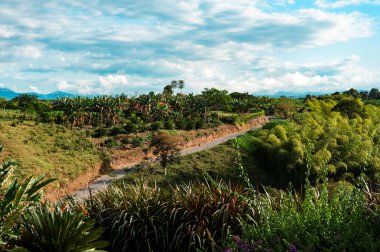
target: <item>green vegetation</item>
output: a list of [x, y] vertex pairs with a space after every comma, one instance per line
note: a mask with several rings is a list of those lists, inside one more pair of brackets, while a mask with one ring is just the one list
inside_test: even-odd
[[[53, 179], [44, 180], [43, 176], [34, 179], [30, 176], [22, 182], [16, 179], [11, 179], [13, 170], [16, 164], [11, 160], [5, 160], [4, 162], [0, 162], [0, 250], [10, 242], [18, 238], [20, 234], [20, 230], [18, 228], [18, 224], [22, 215], [24, 214], [27, 208], [38, 203], [42, 196], [41, 188], [55, 180]], [[2, 150], [4, 146], [0, 145], [0, 153]]]
[[327, 167], [329, 177], [337, 181], [343, 179], [354, 183], [361, 174], [365, 174], [370, 181], [378, 182], [380, 169], [379, 153], [380, 149], [380, 116], [380, 108], [370, 105], [366, 105], [353, 98], [346, 98], [339, 101], [331, 100], [319, 100], [312, 98], [306, 102], [307, 112], [296, 115], [292, 121], [284, 123], [280, 122], [273, 122], [266, 126], [264, 130], [256, 132], [239, 139], [241, 146], [254, 157], [264, 173], [273, 174], [273, 185], [285, 187], [290, 181], [299, 186], [304, 180], [307, 168], [306, 164], [310, 163], [310, 179], [315, 182], [323, 177], [323, 166]]
[[50, 207], [45, 205], [39, 205], [39, 206], [28, 209], [22, 221], [23, 230], [21, 242], [22, 246], [32, 251], [89, 251], [107, 246], [108, 242], [100, 240], [103, 231], [101, 227], [95, 228], [95, 221], [86, 219], [85, 212], [75, 210], [58, 205]]
[[[13, 120], [31, 120], [39, 122], [60, 124], [75, 128], [93, 129], [92, 136], [97, 137], [127, 133], [133, 133], [163, 129], [171, 130], [176, 129], [188, 130], [213, 127], [225, 123], [235, 124], [248, 122], [248, 120], [264, 113], [272, 113], [275, 99], [253, 96], [246, 93], [236, 93], [228, 94], [226, 90], [206, 89], [199, 94], [183, 94], [182, 90], [184, 86], [184, 81], [173, 81], [170, 85], [166, 86], [161, 94], [152, 92], [135, 97], [130, 97], [123, 95], [113, 97], [109, 96], [62, 98], [49, 101], [38, 100], [34, 95], [21, 95], [9, 101], [1, 100], [0, 105], [0, 119]], [[174, 94], [176, 88], [180, 89], [182, 93]], [[229, 116], [218, 116], [227, 112]]]
[[[380, 194], [379, 190], [380, 166], [380, 107], [376, 106], [379, 91], [359, 92], [352, 89], [344, 93], [301, 99], [279, 98], [268, 102], [267, 98], [258, 99], [247, 94], [233, 93], [208, 88], [199, 95], [174, 95], [175, 87], [183, 88], [183, 82], [175, 81], [164, 88], [163, 94], [150, 94], [146, 97], [159, 98], [142, 106], [129, 106], [143, 96], [132, 98], [113, 97], [82, 98], [89, 103], [88, 109], [56, 110], [53, 103], [49, 113], [54, 112], [65, 126], [53, 124], [33, 124], [9, 117], [1, 126], [0, 142], [16, 148], [8, 149], [5, 156], [31, 156], [29, 163], [24, 161], [22, 172], [32, 172], [26, 165], [46, 163], [52, 155], [63, 164], [66, 160], [58, 158], [64, 155], [80, 154], [89, 159], [76, 162], [86, 162], [109, 158], [105, 152], [100, 155], [87, 135], [101, 136], [108, 135], [102, 144], [107, 148], [120, 148], [124, 145], [144, 148], [148, 143], [159, 159], [142, 163], [124, 178], [103, 191], [79, 203], [69, 197], [57, 203], [39, 204], [39, 189], [50, 181], [28, 179], [22, 182], [1, 183], [0, 199], [1, 223], [1, 249], [24, 248], [33, 251], [85, 251], [103, 248], [112, 251], [311, 251], [379, 251]], [[261, 115], [266, 111], [285, 119], [272, 121], [259, 130], [209, 150], [178, 158], [178, 128], [187, 128], [190, 122], [208, 127], [222, 122], [237, 124]], [[21, 114], [36, 110], [37, 106], [28, 106], [39, 101], [24, 97], [15, 101]], [[0, 167], [0, 182], [10, 175], [10, 168], [15, 162], [3, 162]], [[190, 99], [197, 100], [201, 109], [194, 114], [185, 114]], [[112, 109], [110, 105], [92, 107], [102, 101], [117, 102], [128, 107]], [[130, 132], [141, 132], [154, 129], [159, 132], [139, 133], [128, 139], [124, 134]], [[58, 173], [68, 172], [75, 175], [74, 170], [61, 168]], [[185, 102], [186, 106], [172, 104], [175, 99], [179, 102]], [[250, 103], [259, 100], [263, 102], [255, 107]], [[178, 115], [182, 108], [185, 116]], [[40, 171], [49, 170], [44, 165]], [[157, 108], [165, 108], [156, 113]]]

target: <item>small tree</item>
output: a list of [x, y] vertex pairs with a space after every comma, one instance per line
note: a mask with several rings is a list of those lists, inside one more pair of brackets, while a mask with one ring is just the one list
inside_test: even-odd
[[182, 91], [185, 86], [185, 82], [183, 80], [179, 80], [178, 83], [178, 87], [181, 91], [181, 95], [182, 93]]
[[295, 103], [292, 99], [286, 98], [280, 98], [276, 104], [275, 113], [276, 116], [282, 118], [291, 118], [297, 111], [297, 107]]
[[169, 162], [179, 154], [180, 149], [181, 141], [178, 137], [165, 134], [157, 134], [152, 140], [150, 146], [155, 149], [153, 149], [153, 154], [158, 156], [158, 158], [160, 161], [161, 165], [165, 170], [165, 176], [167, 171], [166, 169]]

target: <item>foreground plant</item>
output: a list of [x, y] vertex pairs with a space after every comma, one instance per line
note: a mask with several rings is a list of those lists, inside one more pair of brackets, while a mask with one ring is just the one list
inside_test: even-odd
[[96, 249], [107, 247], [108, 243], [99, 239], [103, 232], [102, 228], [94, 228], [95, 221], [91, 220], [85, 218], [85, 212], [80, 212], [67, 208], [65, 204], [63, 206], [51, 208], [45, 205], [36, 207], [28, 210], [27, 213], [23, 219], [22, 225], [25, 229], [22, 240], [23, 246], [33, 251], [46, 251], [66, 252], [97, 251]]
[[265, 251], [269, 249], [277, 251], [317, 251], [379, 251], [380, 243], [377, 238], [380, 233], [379, 224], [379, 211], [368, 204], [361, 189], [355, 188], [339, 187], [329, 195], [326, 184], [321, 190], [307, 184], [304, 196], [294, 193], [282, 194], [277, 199], [268, 194], [260, 199], [262, 209], [258, 219], [254, 222], [242, 221], [243, 231], [242, 235], [231, 238], [231, 247], [238, 251]]
[[[28, 207], [37, 203], [43, 195], [41, 189], [56, 179], [50, 179], [44, 180], [43, 176], [33, 179], [31, 176], [20, 183], [18, 179], [11, 179], [13, 170], [16, 165], [16, 161], [9, 160], [0, 163], [0, 250], [6, 246], [8, 246], [10, 241], [16, 239], [19, 235], [19, 230], [16, 226], [20, 218]], [[0, 152], [4, 147], [0, 145]]]
[[106, 228], [106, 237], [111, 240], [113, 251], [195, 251], [196, 249], [221, 250], [224, 242], [231, 232], [239, 232], [238, 216], [243, 216], [251, 211], [249, 204], [239, 196], [244, 194], [243, 188], [230, 186], [223, 183], [212, 185], [201, 183], [196, 183], [178, 186], [167, 191], [142, 185], [134, 186], [124, 183], [120, 183], [109, 188], [106, 192], [102, 192], [87, 201], [87, 206], [91, 218], [96, 218], [99, 224]]

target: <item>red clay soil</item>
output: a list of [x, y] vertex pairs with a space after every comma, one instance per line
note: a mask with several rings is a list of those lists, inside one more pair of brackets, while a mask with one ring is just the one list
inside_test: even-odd
[[[154, 158], [153, 153], [144, 153], [141, 147], [136, 149], [124, 150], [116, 150], [112, 151], [112, 160], [110, 164], [99, 164], [98, 166], [94, 167], [68, 183], [63, 185], [58, 189], [49, 187], [44, 198], [47, 200], [55, 200], [60, 198], [88, 185], [92, 181], [104, 174], [108, 173], [112, 170], [119, 169], [139, 163], [149, 158]], [[203, 135], [187, 142], [183, 147], [183, 149], [187, 149], [198, 146], [211, 141], [236, 133], [246, 131], [253, 128], [257, 128], [268, 122], [268, 118], [264, 116], [260, 116], [251, 120], [249, 123], [240, 125], [221, 125], [213, 129], [202, 130]]]

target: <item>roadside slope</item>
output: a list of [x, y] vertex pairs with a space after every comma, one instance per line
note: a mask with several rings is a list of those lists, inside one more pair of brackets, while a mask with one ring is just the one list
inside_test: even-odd
[[[138, 162], [126, 166], [122, 169], [117, 169], [106, 175], [104, 175], [93, 181], [88, 184], [88, 186], [82, 188], [75, 192], [73, 195], [79, 199], [82, 199], [88, 197], [91, 190], [92, 194], [105, 189], [114, 181], [123, 177], [130, 172], [133, 172], [133, 167], [138, 164]], [[256, 119], [254, 123], [250, 124], [246, 127], [240, 129], [240, 131], [223, 136], [195, 146], [184, 149], [180, 152], [180, 155], [185, 156], [194, 153], [209, 149], [219, 145], [246, 133], [251, 130], [257, 130], [261, 128], [268, 120], [267, 118]]]

